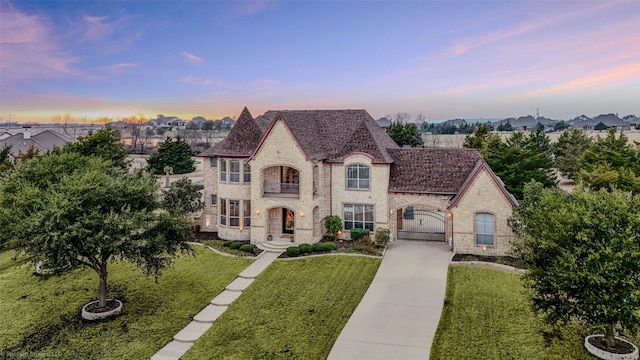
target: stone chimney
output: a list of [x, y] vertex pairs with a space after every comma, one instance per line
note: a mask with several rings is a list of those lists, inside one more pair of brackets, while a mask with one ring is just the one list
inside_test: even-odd
[[30, 131], [31, 126], [23, 126], [23, 140], [26, 140], [30, 139], [31, 136]]

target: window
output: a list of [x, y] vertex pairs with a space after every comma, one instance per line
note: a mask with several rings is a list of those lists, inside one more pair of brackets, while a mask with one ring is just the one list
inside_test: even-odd
[[347, 189], [369, 189], [369, 167], [365, 165], [351, 165], [347, 167]]
[[211, 196], [211, 204], [212, 206], [216, 206], [217, 204], [217, 195], [213, 194]]
[[250, 227], [251, 225], [251, 202], [250, 200], [246, 200], [244, 201], [243, 210], [243, 227]]
[[344, 229], [349, 230], [353, 228], [359, 228], [368, 229], [373, 232], [374, 228], [374, 206], [372, 205], [349, 204], [345, 204], [343, 208], [344, 222]]
[[245, 163], [244, 165], [243, 163], [243, 182], [247, 183], [251, 182], [251, 167], [250, 165]]
[[225, 225], [227, 224], [226, 219], [227, 212], [226, 201], [225, 199], [220, 199], [220, 225]]
[[211, 158], [210, 159], [210, 166], [214, 168], [217, 167], [217, 159], [213, 157]]
[[475, 216], [475, 220], [476, 242], [477, 245], [487, 245], [494, 246], [494, 215], [487, 213], [477, 213]]
[[226, 165], [226, 161], [221, 159], [220, 162], [220, 169], [219, 167], [220, 175], [220, 181], [222, 182], [226, 182], [226, 176], [227, 172]]
[[230, 160], [229, 163], [229, 181], [232, 182], [236, 182], [236, 183], [240, 181], [240, 164], [238, 160]]
[[229, 200], [229, 226], [234, 227], [239, 227], [240, 215], [240, 201], [238, 200]]

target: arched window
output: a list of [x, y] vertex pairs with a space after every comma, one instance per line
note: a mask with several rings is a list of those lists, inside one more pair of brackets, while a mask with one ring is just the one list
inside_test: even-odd
[[483, 245], [494, 246], [494, 215], [489, 213], [475, 213], [475, 223], [476, 245]]
[[365, 165], [358, 164], [356, 165], [349, 165], [347, 168], [347, 189], [369, 189], [370, 181], [370, 174], [369, 167]]

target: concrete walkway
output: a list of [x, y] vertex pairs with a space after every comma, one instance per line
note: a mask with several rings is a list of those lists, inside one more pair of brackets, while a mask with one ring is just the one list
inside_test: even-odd
[[214, 321], [225, 311], [232, 302], [236, 300], [249, 285], [254, 281], [256, 277], [280, 255], [282, 251], [274, 252], [264, 251], [257, 260], [247, 267], [244, 271], [239, 274], [237, 278], [226, 287], [224, 291], [214, 298], [201, 312], [194, 316], [193, 321], [174, 336], [173, 341], [170, 342], [153, 356], [151, 360], [177, 360], [188, 351], [195, 341], [199, 338], [212, 326]]
[[419, 241], [396, 241], [389, 246], [378, 271], [372, 283], [336, 341], [329, 355], [329, 360], [354, 359], [404, 359], [429, 359], [431, 346], [439, 322], [444, 300], [448, 264], [452, 254], [447, 245], [442, 243]]

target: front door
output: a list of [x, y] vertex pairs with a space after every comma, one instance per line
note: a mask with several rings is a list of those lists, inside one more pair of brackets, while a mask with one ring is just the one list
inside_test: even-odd
[[283, 222], [282, 227], [282, 232], [285, 234], [293, 234], [294, 232], [294, 211], [284, 208], [282, 210], [283, 217], [282, 215]]

